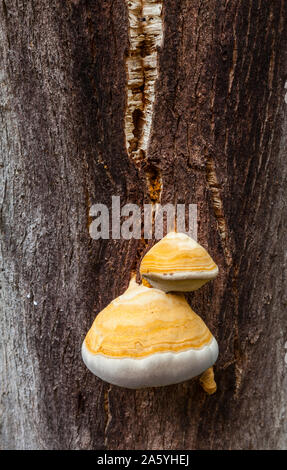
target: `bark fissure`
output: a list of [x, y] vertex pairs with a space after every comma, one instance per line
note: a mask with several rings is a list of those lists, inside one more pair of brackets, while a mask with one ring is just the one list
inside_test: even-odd
[[104, 443], [107, 448], [108, 445], [108, 432], [110, 424], [112, 420], [112, 416], [110, 406], [110, 395], [112, 386], [110, 384], [105, 391], [104, 394], [104, 406], [106, 418], [105, 427], [104, 431], [105, 439]]
[[156, 82], [158, 78], [158, 50], [162, 46], [163, 36], [162, 11], [162, 2], [151, 0], [126, 0], [128, 10], [130, 47], [126, 62], [127, 84], [127, 101], [125, 117], [125, 127], [126, 145], [129, 156], [137, 165], [144, 163], [143, 168], [145, 172], [150, 197], [153, 203], [160, 201], [161, 183], [160, 170], [146, 161], [148, 146], [149, 146], [154, 110]]
[[216, 173], [215, 163], [213, 158], [209, 156], [206, 163], [206, 173], [208, 186], [211, 193], [211, 197], [212, 205], [214, 213], [217, 223], [218, 232], [220, 237], [223, 249], [225, 256], [227, 266], [231, 266], [232, 262], [232, 254], [230, 246], [229, 235], [226, 218], [225, 219], [223, 205], [221, 195], [221, 186], [218, 181]]

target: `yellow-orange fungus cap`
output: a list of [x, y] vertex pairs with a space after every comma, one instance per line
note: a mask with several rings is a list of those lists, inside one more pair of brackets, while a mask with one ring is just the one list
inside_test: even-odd
[[159, 288], [165, 291], [188, 291], [197, 289], [203, 285], [211, 279], [215, 278], [218, 273], [218, 268], [211, 257], [205, 249], [194, 240], [185, 234], [181, 233], [171, 232], [152, 247], [146, 254], [142, 260], [140, 268], [140, 272], [143, 278], [147, 280], [153, 287]]
[[88, 350], [94, 354], [100, 353], [112, 357], [144, 357], [154, 353], [170, 351], [178, 352], [191, 348], [198, 349], [211, 342], [212, 335], [202, 319], [192, 310], [183, 296], [179, 294], [166, 294], [159, 290], [138, 285], [133, 280], [130, 287], [124, 294], [113, 301], [102, 311], [98, 315], [86, 337], [85, 343]]
[[108, 382], [128, 388], [138, 388], [152, 386], [161, 386], [186, 380], [200, 374], [213, 365], [218, 355], [218, 347], [215, 339], [203, 321], [190, 307], [182, 294], [167, 294], [160, 290], [139, 285], [133, 279], [124, 294], [114, 300], [103, 310], [97, 316], [82, 345], [82, 357], [88, 368], [97, 376]]

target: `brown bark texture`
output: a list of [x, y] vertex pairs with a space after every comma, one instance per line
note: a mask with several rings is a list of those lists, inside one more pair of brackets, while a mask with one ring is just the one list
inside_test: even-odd
[[[136, 161], [126, 147], [125, 118], [127, 98], [127, 77], [126, 62], [130, 48], [128, 3], [123, 0], [0, 0], [0, 17], [1, 227], [1, 415], [1, 449], [287, 449], [286, 399], [287, 387], [285, 355], [287, 350], [286, 237], [286, 101], [286, 30], [287, 6], [285, 0], [163, 0], [163, 42], [158, 49], [158, 74], [148, 150]], [[204, 319], [218, 341], [220, 352], [215, 368], [218, 391], [212, 396], [206, 395], [196, 379], [167, 387], [139, 390], [129, 390], [107, 384], [90, 373], [82, 362], [80, 351], [81, 344], [96, 314], [127, 287], [131, 271], [137, 268], [148, 244], [143, 240], [94, 240], [89, 236], [90, 206], [99, 202], [111, 207], [112, 195], [121, 196], [122, 205], [128, 202], [140, 205], [151, 202], [198, 204], [198, 242], [208, 249], [220, 270], [218, 277], [188, 297], [194, 310]], [[161, 194], [155, 187], [161, 179]]]

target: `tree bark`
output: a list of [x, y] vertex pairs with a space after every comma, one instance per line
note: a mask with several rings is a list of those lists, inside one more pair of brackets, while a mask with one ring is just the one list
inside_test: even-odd
[[[0, 4], [1, 118], [1, 244], [2, 263], [1, 274], [1, 449], [281, 449], [287, 447], [286, 410], [287, 388], [285, 355], [287, 351], [286, 243], [286, 98], [286, 6], [284, 0], [226, 0], [164, 0], [162, 13], [163, 37], [161, 47], [156, 46], [158, 72], [148, 148], [135, 160], [132, 149], [126, 149], [127, 63], [131, 48], [128, 3], [123, 0], [49, 0], [2, 0]], [[195, 380], [167, 387], [133, 391], [109, 385], [92, 375], [83, 364], [80, 352], [81, 344], [96, 314], [127, 287], [131, 271], [137, 268], [148, 243], [143, 240], [93, 240], [89, 234], [91, 204], [99, 202], [111, 207], [112, 195], [120, 196], [122, 205], [128, 202], [140, 204], [152, 202], [198, 204], [198, 241], [208, 249], [220, 270], [219, 278], [188, 296], [194, 310], [202, 317], [218, 340], [220, 353], [215, 369], [218, 392], [208, 397]], [[142, 132], [139, 123], [135, 122], [134, 134]]]

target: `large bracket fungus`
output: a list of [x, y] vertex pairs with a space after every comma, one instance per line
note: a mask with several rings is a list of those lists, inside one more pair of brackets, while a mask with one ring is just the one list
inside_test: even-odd
[[216, 385], [214, 381], [212, 367], [218, 357], [218, 346], [215, 339], [203, 321], [189, 306], [183, 294], [168, 294], [161, 290], [140, 285], [132, 278], [128, 288], [123, 294], [114, 300], [103, 310], [97, 316], [82, 345], [82, 357], [87, 367], [97, 376], [110, 383], [128, 388], [158, 387], [181, 382], [202, 374], [201, 383], [207, 393], [215, 393]]

